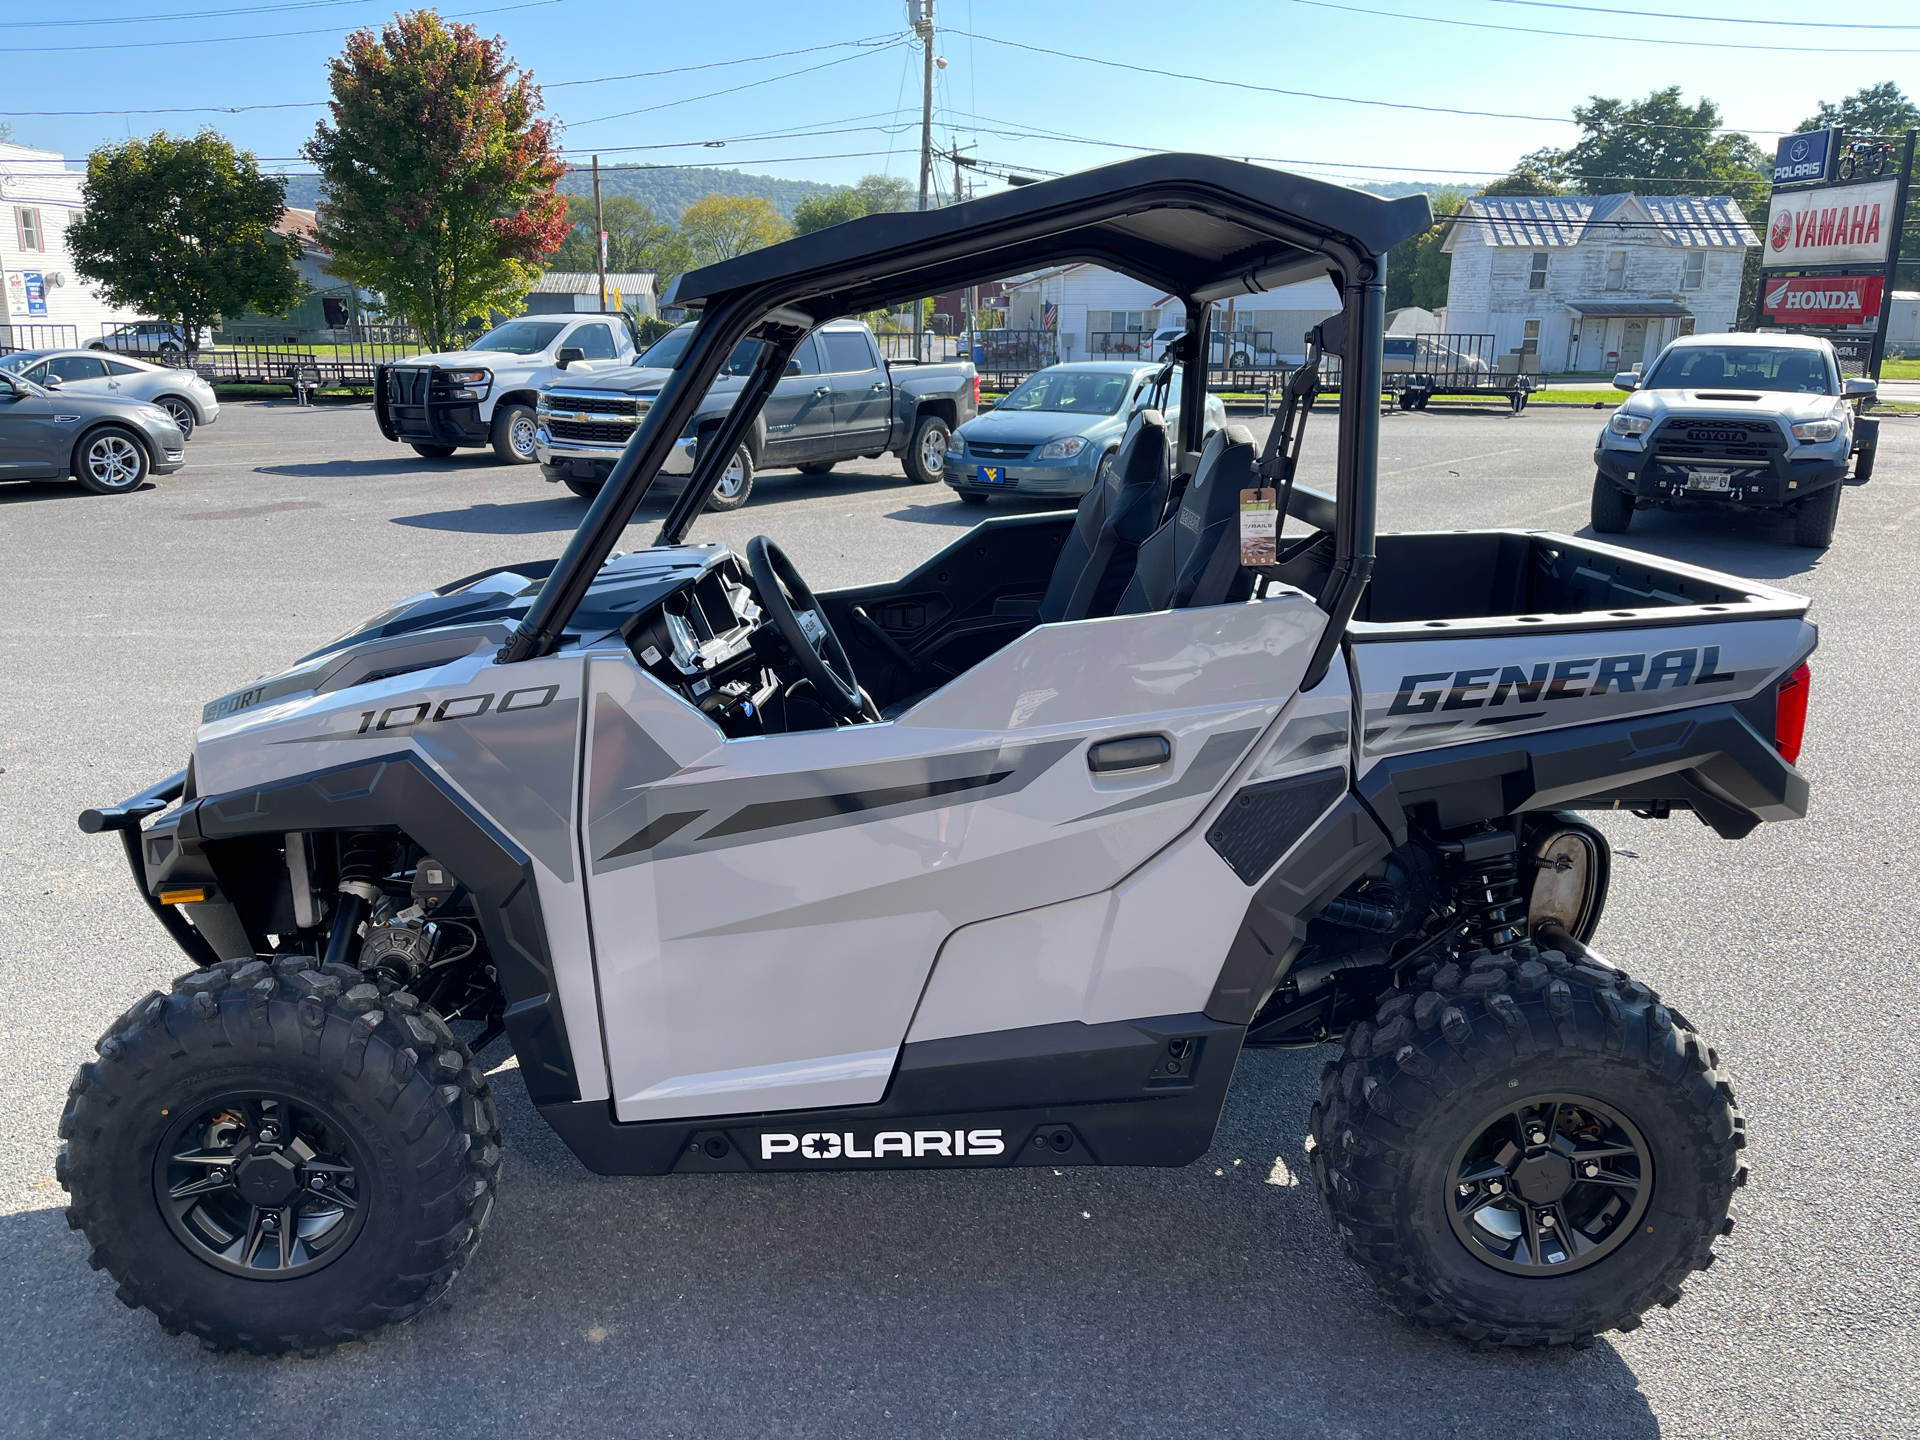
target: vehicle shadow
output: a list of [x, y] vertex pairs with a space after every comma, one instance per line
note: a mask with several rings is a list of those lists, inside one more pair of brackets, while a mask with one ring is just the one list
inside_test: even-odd
[[442, 459], [390, 455], [372, 459], [338, 460], [252, 467], [253, 473], [300, 478], [352, 478], [366, 476], [384, 477], [399, 474], [418, 474], [444, 471], [455, 473], [500, 467], [500, 462], [489, 452], [476, 451]]
[[1831, 553], [1849, 543], [1843, 529], [1829, 552], [1793, 545], [1791, 518], [1780, 514], [1755, 511], [1696, 511], [1684, 513], [1649, 510], [1636, 512], [1626, 535], [1596, 535], [1589, 525], [1575, 532], [1579, 537], [1641, 550], [1671, 559], [1762, 580], [1783, 580], [1815, 571]]
[[[483, 502], [457, 509], [390, 518], [388, 523], [413, 528], [472, 534], [506, 535], [571, 532], [577, 529], [589, 503], [564, 491], [538, 499], [504, 504]], [[647, 506], [634, 517], [639, 520], [656, 507]]]
[[1517, 1426], [1530, 1436], [1656, 1436], [1660, 1430], [1632, 1370], [1606, 1340], [1584, 1351], [1485, 1354], [1411, 1329], [1391, 1314], [1341, 1252], [1314, 1197], [1300, 1140], [1322, 1056], [1262, 1051], [1246, 1056], [1211, 1153], [1179, 1170], [1030, 1168], [995, 1171], [613, 1178], [590, 1176], [537, 1116], [511, 1068], [493, 1077], [508, 1146], [502, 1194], [484, 1245], [448, 1298], [417, 1320], [308, 1363], [209, 1355], [114, 1303], [111, 1281], [87, 1273], [84, 1246], [51, 1208], [0, 1218], [0, 1243], [16, 1260], [17, 1303], [3, 1322], [13, 1413], [55, 1415], [82, 1433], [110, 1428], [106, 1414], [167, 1413], [178, 1430], [219, 1429], [226, 1397], [270, 1385], [275, 1403], [343, 1435], [400, 1426], [432, 1434], [499, 1434], [502, 1397], [539, 1414], [568, 1394], [574, 1433], [601, 1433], [637, 1413], [662, 1433], [1262, 1434], [1475, 1435]]

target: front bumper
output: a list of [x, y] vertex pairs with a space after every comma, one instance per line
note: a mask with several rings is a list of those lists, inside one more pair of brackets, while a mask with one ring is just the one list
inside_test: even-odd
[[[1103, 451], [1091, 447], [1072, 459], [1040, 461], [1030, 459], [1005, 461], [947, 454], [941, 477], [955, 492], [1077, 499], [1092, 488]], [[978, 475], [984, 467], [1005, 475], [1004, 483], [983, 482]]]
[[[1657, 446], [1616, 446], [1601, 442], [1593, 453], [1597, 470], [1623, 491], [1649, 501], [1689, 500], [1715, 504], [1781, 508], [1845, 478], [1848, 466], [1848, 445], [1844, 439], [1820, 446], [1802, 446], [1795, 452], [1778, 454], [1763, 461], [1746, 458], [1689, 457], [1681, 461], [1659, 455]], [[1726, 470], [1731, 476], [1727, 490], [1695, 489], [1688, 485], [1690, 470]]]
[[456, 400], [448, 397], [459, 388], [444, 380], [437, 366], [379, 366], [375, 373], [375, 417], [384, 438], [402, 443], [472, 447], [490, 444], [490, 427], [480, 414], [482, 400]]
[[[543, 422], [535, 430], [535, 455], [548, 482], [558, 482], [568, 478], [603, 482], [624, 450], [624, 444], [609, 444], [555, 438]], [[682, 436], [675, 443], [659, 473], [684, 477], [692, 472], [694, 439]]]

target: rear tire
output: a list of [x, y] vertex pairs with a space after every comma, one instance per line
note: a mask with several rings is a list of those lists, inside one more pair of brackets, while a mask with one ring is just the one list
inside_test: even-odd
[[425, 458], [438, 460], [451, 457], [457, 451], [455, 446], [415, 443], [410, 446], [417, 454]]
[[176, 980], [171, 995], [149, 994], [112, 1026], [70, 1088], [56, 1174], [73, 1199], [66, 1219], [91, 1245], [90, 1265], [113, 1275], [123, 1304], [150, 1309], [169, 1333], [192, 1333], [210, 1349], [316, 1354], [415, 1315], [440, 1298], [472, 1254], [491, 1213], [500, 1160], [498, 1125], [485, 1077], [441, 1020], [406, 991], [382, 990], [358, 971], [296, 955], [273, 962], [230, 960]]
[[144, 443], [132, 432], [118, 426], [106, 426], [85, 436], [74, 452], [73, 473], [85, 489], [100, 495], [120, 495], [137, 491], [146, 478], [151, 465]]
[[1826, 549], [1831, 545], [1836, 525], [1842, 486], [1836, 482], [1797, 503], [1792, 510], [1794, 526], [1794, 544], [1806, 548]]
[[533, 409], [527, 405], [515, 403], [500, 407], [494, 415], [491, 427], [490, 441], [493, 451], [502, 462], [510, 464], [531, 464], [538, 459], [535, 447], [536, 418]]
[[[1873, 420], [1871, 433], [1863, 437], [1865, 441], [1856, 453], [1852, 478], [1854, 484], [1865, 483], [1872, 475], [1878, 448], [1878, 422]], [[1865, 429], [1868, 422], [1860, 422], [1861, 428]]]
[[1481, 955], [1469, 973], [1450, 963], [1417, 990], [1392, 991], [1372, 1019], [1353, 1026], [1341, 1061], [1327, 1065], [1311, 1122], [1313, 1175], [1336, 1232], [1397, 1312], [1417, 1325], [1481, 1345], [1538, 1348], [1581, 1341], [1607, 1329], [1633, 1330], [1648, 1307], [1677, 1303], [1682, 1280], [1713, 1263], [1712, 1242], [1733, 1227], [1726, 1214], [1733, 1190], [1747, 1181], [1738, 1159], [1746, 1134], [1714, 1052], [1646, 987], [1618, 972], [1571, 964], [1556, 951], [1537, 957], [1524, 945], [1515, 955]]
[[951, 435], [950, 428], [941, 417], [932, 414], [921, 416], [915, 427], [909, 444], [902, 456], [903, 469], [908, 478], [919, 484], [937, 484], [944, 478], [944, 462]]
[[1627, 531], [1631, 523], [1635, 506], [1633, 498], [1621, 490], [1602, 473], [1596, 472], [1590, 510], [1591, 527], [1596, 534], [1621, 534]]

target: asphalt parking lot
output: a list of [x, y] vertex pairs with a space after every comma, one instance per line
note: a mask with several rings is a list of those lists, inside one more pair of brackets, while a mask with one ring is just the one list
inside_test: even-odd
[[[490, 565], [556, 554], [585, 503], [489, 456], [430, 463], [379, 439], [367, 408], [242, 402], [192, 441], [189, 468], [125, 499], [50, 484], [0, 489], [0, 857], [16, 898], [0, 909], [0, 1015], [13, 1059], [0, 1069], [0, 1248], [11, 1293], [0, 1322], [0, 1429], [15, 1435], [1208, 1435], [1443, 1436], [1878, 1435], [1907, 1429], [1920, 1409], [1920, 1177], [1916, 951], [1920, 730], [1914, 719], [1920, 419], [1889, 419], [1876, 478], [1844, 496], [1836, 544], [1823, 554], [1791, 547], [1781, 520], [1640, 515], [1626, 542], [1808, 593], [1820, 631], [1803, 768], [1814, 785], [1811, 816], [1728, 845], [1691, 819], [1605, 821], [1620, 858], [1596, 947], [1657, 987], [1718, 1045], [1750, 1123], [1752, 1184], [1735, 1201], [1736, 1230], [1678, 1307], [1582, 1352], [1480, 1356], [1403, 1328], [1342, 1257], [1303, 1175], [1306, 1114], [1324, 1054], [1256, 1051], [1244, 1059], [1212, 1153], [1190, 1168], [603, 1180], [584, 1171], [540, 1122], [511, 1074], [495, 1077], [509, 1143], [502, 1202], [479, 1255], [445, 1303], [415, 1322], [316, 1361], [211, 1356], [119, 1304], [63, 1222], [53, 1133], [68, 1080], [105, 1024], [184, 965], [132, 891], [117, 844], [78, 833], [73, 816], [177, 769], [203, 701], [299, 655], [398, 597]], [[1441, 412], [1383, 418], [1381, 528], [1585, 527], [1596, 411]], [[825, 479], [768, 473], [745, 511], [697, 522], [695, 538], [776, 537], [817, 588], [897, 574], [979, 517], [941, 489], [913, 486], [889, 460], [844, 466]], [[1327, 483], [1332, 415], [1317, 420], [1302, 478]], [[666, 507], [652, 503], [632, 536], [643, 545]]]

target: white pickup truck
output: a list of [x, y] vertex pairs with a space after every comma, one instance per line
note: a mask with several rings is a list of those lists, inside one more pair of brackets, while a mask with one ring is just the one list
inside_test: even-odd
[[535, 461], [535, 409], [539, 386], [572, 366], [591, 370], [595, 363], [629, 365], [636, 349], [627, 316], [619, 313], [585, 313], [523, 316], [495, 327], [462, 351], [418, 355], [376, 370], [375, 413], [382, 434], [389, 440], [409, 444], [421, 456], [441, 460], [461, 448], [491, 447], [502, 461], [516, 465]]

